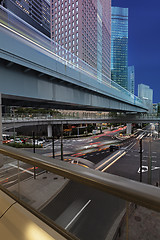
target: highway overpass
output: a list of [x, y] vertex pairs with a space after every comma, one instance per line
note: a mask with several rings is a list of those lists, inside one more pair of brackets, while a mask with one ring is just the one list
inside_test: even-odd
[[160, 121], [160, 117], [152, 116], [144, 116], [132, 115], [128, 116], [110, 117], [106, 117], [102, 118], [98, 117], [90, 118], [64, 118], [66, 117], [59, 118], [55, 118], [50, 116], [46, 116], [19, 118], [21, 117], [11, 118], [2, 118], [3, 130], [8, 129], [10, 129], [14, 127], [17, 128], [25, 126], [33, 126], [52, 125], [67, 124], [65, 125], [74, 124], [81, 124], [86, 123], [84, 124], [101, 123], [125, 123], [123, 124], [132, 123], [159, 123]]
[[48, 38], [1, 6], [0, 7], [0, 68], [1, 76], [0, 81], [3, 104], [14, 105], [18, 105], [22, 99], [24, 104], [27, 104], [31, 106], [37, 105], [41, 107], [45, 106], [49, 106], [53, 108], [78, 109], [94, 110], [134, 112], [146, 112], [147, 108], [140, 99], [103, 75], [99, 79], [97, 70], [88, 65], [76, 56], [72, 54], [62, 47]]

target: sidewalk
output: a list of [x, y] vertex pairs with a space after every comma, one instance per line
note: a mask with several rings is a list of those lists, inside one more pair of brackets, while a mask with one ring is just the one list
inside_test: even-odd
[[121, 236], [116, 240], [122, 240], [126, 239], [131, 240], [159, 240], [160, 238], [160, 213], [156, 212], [140, 206], [138, 206], [131, 214], [129, 218], [128, 225], [128, 239], [126, 236], [126, 226], [123, 227], [121, 231]]
[[[68, 182], [68, 179], [65, 179], [65, 178], [52, 173], [47, 172], [49, 173], [44, 173], [35, 177], [37, 178], [35, 179], [32, 177], [23, 181], [20, 182], [20, 197], [21, 199], [32, 207], [38, 210], [43, 206], [46, 204], [59, 193]], [[15, 184], [15, 185], [8, 188], [8, 190], [12, 192], [16, 195], [18, 195], [18, 184]]]

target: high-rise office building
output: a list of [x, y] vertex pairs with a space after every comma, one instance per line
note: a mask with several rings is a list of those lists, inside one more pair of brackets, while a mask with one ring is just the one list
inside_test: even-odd
[[126, 89], [128, 89], [128, 8], [112, 7], [111, 24], [111, 79]]
[[50, 37], [50, 0], [39, 0], [41, 1], [35, 0], [3, 0], [1, 3], [2, 5], [15, 14], [34, 27], [49, 37]]
[[143, 84], [139, 84], [138, 87], [138, 97], [141, 98], [148, 108], [149, 109], [149, 113], [152, 113], [153, 111], [153, 89], [152, 89], [147, 85]]
[[52, 0], [51, 7], [51, 36], [54, 41], [58, 43], [71, 52], [102, 73], [106, 75], [110, 78], [111, 74], [110, 65], [110, 49], [111, 27], [111, 0], [60, 0]]
[[134, 66], [128, 66], [128, 91], [129, 91], [134, 94], [135, 84], [135, 70]]

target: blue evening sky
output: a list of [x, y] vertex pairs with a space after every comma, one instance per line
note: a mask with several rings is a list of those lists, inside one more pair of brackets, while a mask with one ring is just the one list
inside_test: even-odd
[[127, 7], [129, 10], [129, 36], [128, 57], [128, 61], [129, 67], [131, 64], [135, 66], [135, 93], [137, 96], [137, 88], [138, 84], [142, 83], [148, 85], [153, 89], [153, 93], [154, 97], [153, 100], [155, 103], [160, 102], [160, 0], [112, 0], [112, 6], [123, 7]]

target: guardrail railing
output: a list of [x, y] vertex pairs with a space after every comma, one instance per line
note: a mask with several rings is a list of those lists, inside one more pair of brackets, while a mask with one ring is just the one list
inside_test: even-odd
[[[74, 239], [78, 238], [82, 240], [87, 238], [90, 239], [98, 239], [99, 234], [102, 234], [100, 239], [115, 239], [118, 233], [125, 215], [128, 213], [128, 208], [134, 211], [134, 206], [140, 205], [158, 212], [160, 212], [160, 189], [154, 186], [141, 183], [88, 168], [84, 163], [79, 165], [68, 163], [59, 159], [46, 158], [46, 157], [1, 145], [0, 148], [0, 161], [1, 165], [0, 172], [0, 188], [15, 199], [28, 210], [50, 226], [67, 239]], [[12, 223], [15, 219], [10, 219]]]

